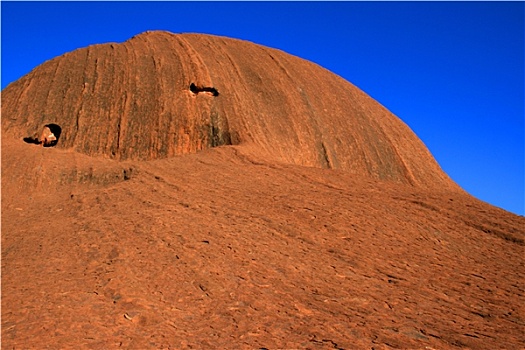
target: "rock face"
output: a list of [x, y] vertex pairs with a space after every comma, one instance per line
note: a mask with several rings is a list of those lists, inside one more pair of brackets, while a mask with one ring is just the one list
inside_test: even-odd
[[403, 122], [349, 82], [315, 64], [283, 52], [244, 41], [208, 35], [145, 32], [121, 44], [109, 43], [76, 50], [46, 62], [4, 90], [2, 96], [2, 128], [4, 132], [22, 137], [29, 135], [47, 123], [57, 123], [63, 131], [58, 147], [75, 150], [88, 155], [101, 155], [120, 160], [130, 159], [149, 160], [190, 153], [221, 145], [244, 145], [260, 154], [285, 163], [346, 170], [352, 173], [428, 187], [456, 187], [442, 171], [422, 142]]
[[[2, 91], [2, 134], [1, 349], [228, 349], [523, 349], [525, 343], [524, 268], [525, 219], [473, 198], [448, 179], [416, 136], [398, 119], [349, 83], [313, 64], [284, 53], [237, 40], [200, 35], [178, 35], [158, 32], [142, 34], [122, 44], [99, 45], [72, 52], [45, 63]], [[44, 125], [58, 138], [56, 147], [37, 147]]]

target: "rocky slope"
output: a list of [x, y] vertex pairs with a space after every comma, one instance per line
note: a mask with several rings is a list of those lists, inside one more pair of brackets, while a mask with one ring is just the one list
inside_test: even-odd
[[432, 191], [387, 181], [370, 180], [343, 171], [288, 165], [246, 154], [239, 146], [221, 147], [191, 155], [155, 161], [117, 161], [91, 157], [66, 150], [39, 147], [4, 138], [2, 166], [2, 349], [15, 349], [283, 349], [521, 349], [525, 343], [524, 331], [523, 284], [524, 219], [455, 191]]
[[[415, 135], [397, 118], [347, 82], [317, 66], [284, 53], [237, 40], [200, 35], [176, 35], [156, 32], [140, 35], [123, 44], [105, 44], [75, 51], [45, 63], [2, 91], [2, 349], [522, 349], [525, 345], [524, 275], [525, 219], [470, 197], [447, 178]], [[62, 130], [57, 147], [43, 147], [23, 141], [47, 123], [56, 123]], [[337, 93], [327, 94], [334, 81], [346, 87]]]

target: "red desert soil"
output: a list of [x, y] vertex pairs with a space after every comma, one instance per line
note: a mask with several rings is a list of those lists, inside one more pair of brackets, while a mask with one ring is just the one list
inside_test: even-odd
[[[103, 44], [80, 49], [48, 61], [2, 91], [2, 349], [462, 349], [521, 349], [525, 348], [524, 273], [525, 219], [471, 197], [446, 176], [423, 144], [404, 123], [350, 83], [316, 65], [283, 52], [243, 41], [206, 35], [147, 32], [120, 44]], [[57, 147], [43, 147], [22, 141], [38, 133], [50, 122], [62, 127]]]

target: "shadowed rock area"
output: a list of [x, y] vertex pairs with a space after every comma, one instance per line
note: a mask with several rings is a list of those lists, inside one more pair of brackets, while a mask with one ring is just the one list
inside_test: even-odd
[[[400, 120], [350, 83], [314, 64], [280, 51], [243, 41], [206, 35], [147, 32], [122, 43], [90, 46], [50, 60], [2, 91], [2, 349], [521, 349], [525, 346], [524, 277], [525, 219], [478, 200], [464, 192], [444, 174], [420, 140]], [[40, 132], [45, 124], [60, 127], [60, 137], [55, 147], [41, 147], [23, 140]]]

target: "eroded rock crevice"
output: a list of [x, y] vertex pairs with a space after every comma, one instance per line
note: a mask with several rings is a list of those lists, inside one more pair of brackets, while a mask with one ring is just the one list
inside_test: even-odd
[[324, 142], [321, 142], [321, 148], [322, 158], [324, 162], [325, 167], [330, 169], [334, 167], [333, 166], [328, 153], [326, 146]]
[[237, 133], [231, 131], [228, 122], [226, 118], [222, 117], [218, 112], [212, 111], [210, 115], [210, 119], [208, 137], [209, 142], [208, 143], [209, 147], [215, 147], [227, 145], [234, 145], [239, 144], [239, 138]]
[[192, 93], [195, 94], [203, 93], [206, 94], [216, 97], [219, 96], [219, 93], [217, 89], [213, 87], [209, 87], [198, 85], [194, 84], [196, 83], [191, 83], [189, 88]]

